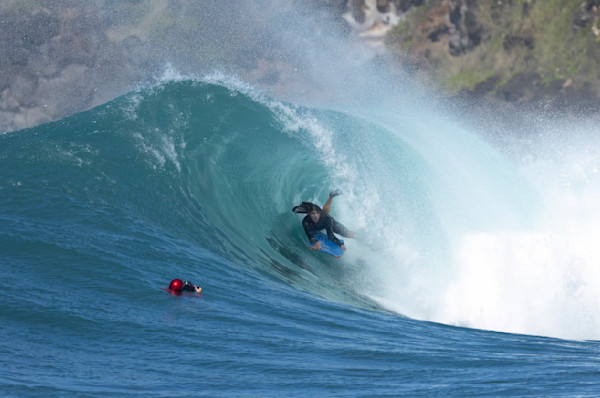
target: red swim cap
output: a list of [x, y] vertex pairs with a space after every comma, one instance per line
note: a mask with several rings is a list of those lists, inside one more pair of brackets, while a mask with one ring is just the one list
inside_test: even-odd
[[183, 288], [183, 281], [180, 279], [175, 279], [170, 282], [169, 289], [170, 290], [177, 292], [181, 292]]

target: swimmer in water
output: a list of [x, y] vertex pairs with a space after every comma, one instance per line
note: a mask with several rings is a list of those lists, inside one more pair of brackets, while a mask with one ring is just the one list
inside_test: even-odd
[[180, 279], [175, 279], [170, 282], [168, 291], [173, 293], [180, 294], [184, 291], [195, 292], [199, 294], [202, 292], [202, 288], [188, 281], [183, 281]]

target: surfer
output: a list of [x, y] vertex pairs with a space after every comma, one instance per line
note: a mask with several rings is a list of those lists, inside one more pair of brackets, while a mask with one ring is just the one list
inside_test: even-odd
[[169, 287], [169, 292], [177, 294], [181, 294], [184, 290], [185, 291], [195, 292], [199, 294], [202, 292], [202, 288], [188, 281], [183, 281], [180, 279], [175, 279], [170, 282]]
[[317, 205], [309, 202], [302, 202], [300, 206], [295, 206], [292, 211], [296, 213], [308, 213], [302, 221], [302, 225], [312, 248], [316, 250], [321, 250], [321, 242], [314, 237], [314, 232], [325, 229], [329, 240], [339, 246], [345, 251], [347, 247], [333, 234], [336, 233], [344, 237], [352, 238], [355, 234], [329, 215], [331, 208], [333, 198], [337, 196], [341, 193], [338, 189], [331, 192], [328, 199], [322, 209]]

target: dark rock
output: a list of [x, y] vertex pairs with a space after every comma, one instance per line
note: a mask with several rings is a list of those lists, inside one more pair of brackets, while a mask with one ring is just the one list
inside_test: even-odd
[[7, 47], [16, 47], [24, 49], [31, 50], [44, 43], [51, 38], [57, 36], [60, 31], [60, 22], [56, 17], [45, 12], [41, 11], [29, 16], [21, 14], [7, 13], [1, 13], [0, 18], [3, 22], [0, 26], [0, 33], [3, 39], [3, 45]]
[[493, 76], [476, 85], [471, 92], [473, 94], [477, 96], [479, 96], [489, 92], [492, 92], [496, 87], [496, 86], [500, 80], [500, 76]]
[[524, 72], [517, 74], [507, 83], [498, 90], [496, 95], [500, 98], [507, 101], [523, 101], [533, 99], [538, 88], [541, 84], [541, 79], [540, 75], [534, 72]]
[[365, 4], [365, 0], [349, 0], [348, 2], [348, 6], [350, 9], [351, 14], [355, 21], [359, 23], [364, 23], [366, 18], [365, 11], [364, 12]]
[[598, 7], [597, 0], [585, 0], [580, 6], [575, 14], [573, 18], [572, 31], [575, 33], [580, 30], [586, 27], [589, 23], [593, 21], [595, 11], [597, 14], [597, 8], [594, 12], [594, 6]]
[[511, 34], [507, 34], [503, 40], [503, 46], [504, 50], [509, 51], [517, 47], [525, 47], [529, 49], [534, 49], [535, 45], [534, 44], [534, 40], [533, 36], [516, 36]]
[[382, 13], [386, 13], [390, 11], [390, 5], [389, 0], [376, 0], [376, 7], [378, 11]]
[[4, 67], [14, 66], [15, 67], [23, 67], [27, 65], [28, 60], [30, 53], [27, 49], [21, 47], [9, 46], [8, 45], [1, 50], [0, 51], [0, 55], [5, 61], [0, 64]]
[[448, 35], [450, 31], [449, 27], [445, 25], [441, 25], [427, 36], [430, 41], [434, 42], [438, 42], [440, 39], [440, 37]]
[[548, 84], [542, 88], [540, 88], [540, 94], [543, 96], [555, 96], [560, 95], [561, 92], [564, 91], [564, 87], [566, 82], [564, 79], [554, 79]]
[[50, 39], [56, 36], [60, 33], [60, 21], [54, 16], [41, 11], [33, 15], [32, 19], [26, 21], [24, 24], [25, 29], [22, 33], [24, 42], [32, 46], [38, 47]]
[[449, 50], [451, 55], [457, 56], [470, 50], [476, 47], [481, 43], [483, 28], [478, 22], [475, 14], [472, 10], [476, 3], [471, 0], [450, 0], [448, 5], [449, 9], [449, 21], [454, 28], [449, 39]]
[[452, 6], [451, 4], [449, 7], [450, 8], [449, 17], [450, 23], [454, 25], [458, 25], [459, 24], [462, 17], [461, 12], [461, 6], [457, 4], [457, 5]]

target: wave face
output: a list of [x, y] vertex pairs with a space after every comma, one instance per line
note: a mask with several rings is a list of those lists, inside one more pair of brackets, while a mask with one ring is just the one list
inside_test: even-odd
[[[527, 143], [540, 151], [531, 156], [508, 144], [500, 150], [432, 108], [423, 111], [350, 108], [317, 108], [279, 102], [234, 79], [213, 76], [201, 79], [176, 79], [136, 91], [93, 110], [35, 128], [0, 136], [2, 244], [0, 310], [3, 325], [2, 360], [21, 364], [0, 378], [6, 395], [136, 394], [143, 390], [167, 395], [177, 385], [187, 385], [208, 395], [357, 394], [415, 394], [449, 391], [457, 395], [477, 393], [532, 392], [523, 380], [523, 365], [533, 373], [552, 375], [537, 380], [556, 392], [572, 385], [567, 394], [590, 392], [591, 383], [565, 384], [557, 370], [569, 362], [569, 381], [590, 378], [583, 364], [598, 345], [532, 337], [536, 335], [580, 340], [599, 338], [600, 280], [597, 269], [598, 148], [585, 133], [571, 147], [542, 140]], [[310, 251], [298, 217], [290, 208], [304, 200], [322, 204], [334, 187], [344, 191], [334, 202], [332, 215], [358, 234], [341, 260]], [[176, 277], [198, 281], [204, 288], [203, 298], [172, 297], [160, 290]], [[501, 371], [479, 366], [482, 359], [502, 361]], [[543, 342], [546, 356], [532, 355]], [[526, 334], [498, 334], [477, 329]], [[497, 350], [507, 353], [501, 360], [495, 357]]]

